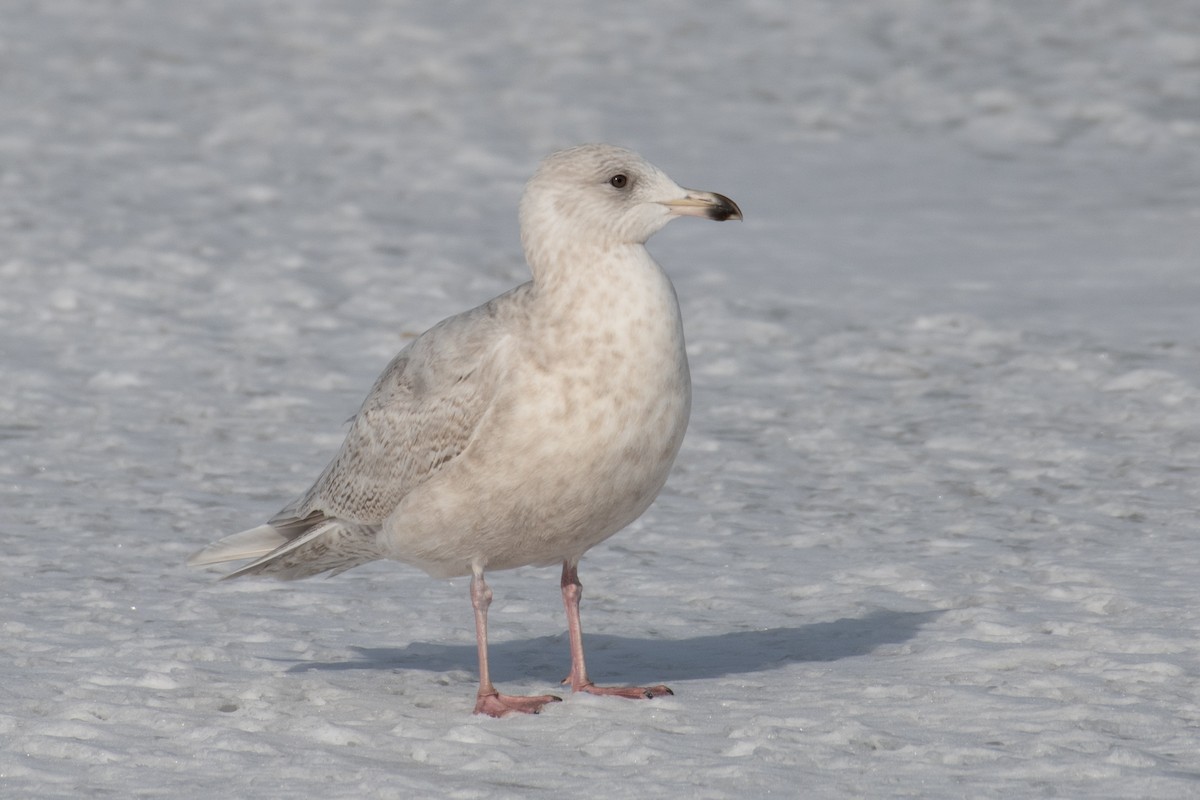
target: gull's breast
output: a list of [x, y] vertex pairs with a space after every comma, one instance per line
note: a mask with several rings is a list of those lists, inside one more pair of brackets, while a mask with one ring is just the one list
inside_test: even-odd
[[504, 385], [471, 443], [450, 469], [409, 495], [385, 525], [391, 557], [416, 564], [437, 575], [466, 574], [474, 562], [495, 570], [576, 557], [638, 518], [662, 488], [682, 442], [690, 411], [690, 381], [678, 304], [669, 280], [646, 255], [648, 266], [627, 280], [611, 282], [572, 298], [539, 298], [562, 306], [533, 310], [526, 329], [512, 340]]

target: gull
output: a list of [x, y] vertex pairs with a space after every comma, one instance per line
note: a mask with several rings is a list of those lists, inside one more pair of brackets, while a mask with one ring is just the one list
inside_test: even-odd
[[646, 241], [675, 217], [690, 216], [720, 221], [742, 219], [739, 207], [723, 194], [685, 189], [630, 149], [594, 143], [558, 151], [545, 158], [526, 186], [519, 205], [520, 239], [533, 279], [472, 310], [447, 318], [411, 342], [385, 368], [354, 418], [339, 452], [309, 490], [261, 526], [219, 540], [190, 557], [191, 567], [255, 558], [226, 577], [260, 575], [289, 580], [345, 570], [380, 558], [418, 566], [434, 577], [469, 576], [477, 637], [480, 682], [473, 712], [499, 717], [513, 712], [536, 713], [559, 697], [501, 695], [490, 680], [486, 615], [493, 596], [484, 571], [562, 564], [561, 590], [567, 621], [572, 670], [564, 682], [574, 692], [645, 699], [672, 694], [668, 686], [604, 687], [592, 683], [585, 665], [579, 609], [582, 590], [577, 567], [584, 553], [639, 518], [663, 487], [683, 439], [690, 412], [691, 386], [680, 311], [673, 284], [645, 247]]

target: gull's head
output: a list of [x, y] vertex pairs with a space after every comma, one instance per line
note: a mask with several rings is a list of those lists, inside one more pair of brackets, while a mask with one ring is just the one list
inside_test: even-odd
[[737, 204], [723, 195], [680, 187], [663, 172], [630, 150], [606, 144], [588, 144], [556, 152], [546, 158], [526, 186], [520, 208], [522, 238], [532, 262], [539, 243], [549, 241], [591, 240], [603, 247], [624, 244], [642, 244], [676, 216], [695, 216], [720, 221], [743, 218]]

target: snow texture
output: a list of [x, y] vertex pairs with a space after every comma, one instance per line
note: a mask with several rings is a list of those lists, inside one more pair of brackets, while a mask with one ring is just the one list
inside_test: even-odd
[[[1188, 797], [1200, 794], [1200, 268], [1200, 19], [1192, 2], [921, 0], [470, 4], [13, 0], [0, 27], [0, 591], [0, 795], [7, 797], [558, 797], [569, 791], [607, 797]], [[739, 226], [674, 225], [650, 246], [679, 289], [695, 382], [692, 424], [665, 492], [643, 518], [582, 560], [589, 668], [599, 682], [669, 682], [677, 696], [642, 703], [574, 695], [537, 717], [495, 720], [470, 716], [476, 658], [467, 580], [437, 581], [402, 565], [375, 563], [328, 581], [214, 583], [182, 563], [201, 544], [254, 524], [306, 487], [334, 451], [373, 377], [415, 332], [527, 279], [514, 218], [522, 182], [547, 151], [587, 140], [633, 147], [683, 183], [729, 194], [747, 215]], [[493, 575], [493, 673], [509, 692], [544, 693], [569, 668], [556, 569], [525, 569]]]

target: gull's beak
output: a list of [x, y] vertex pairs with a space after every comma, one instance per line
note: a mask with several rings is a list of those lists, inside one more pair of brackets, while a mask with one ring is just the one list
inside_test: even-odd
[[672, 216], [696, 216], [718, 221], [741, 220], [742, 214], [736, 203], [726, 196], [716, 193], [691, 190], [685, 190], [684, 197], [659, 202], [667, 207]]

